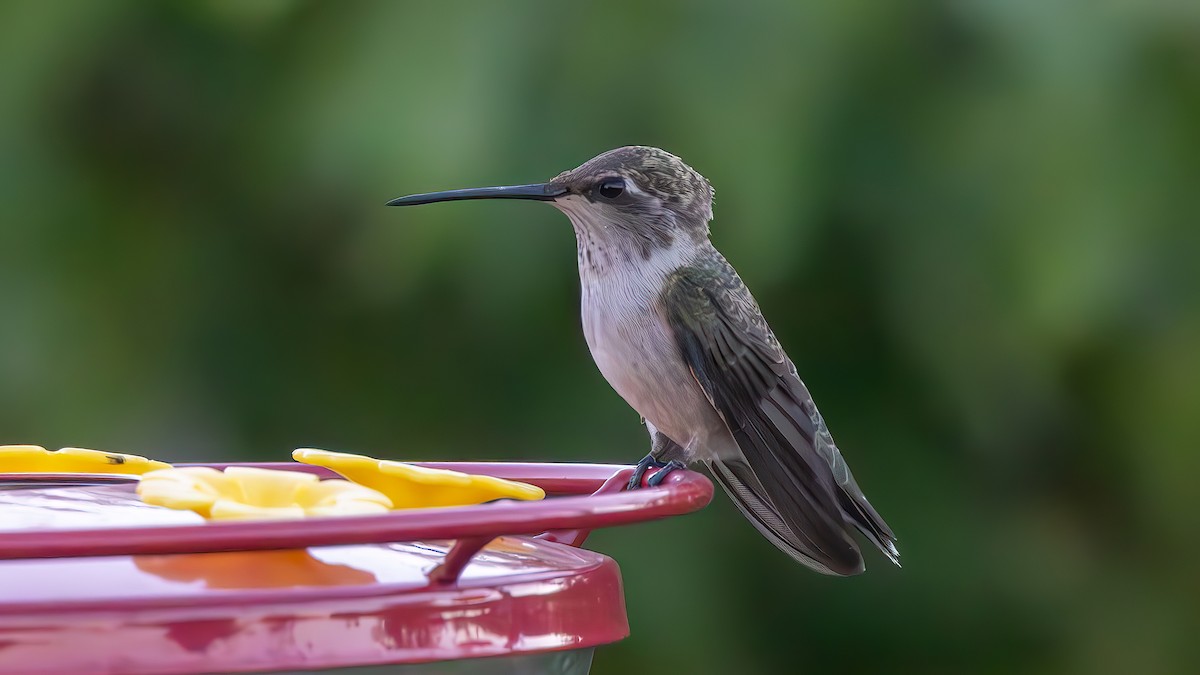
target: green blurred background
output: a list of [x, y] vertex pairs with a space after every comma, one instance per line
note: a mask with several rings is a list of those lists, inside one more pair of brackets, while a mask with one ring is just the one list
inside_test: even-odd
[[0, 19], [0, 441], [96, 447], [174, 459], [283, 459], [297, 445], [416, 459], [638, 460], [648, 448], [643, 427], [595, 370], [579, 328], [573, 233], [563, 215], [539, 204], [474, 202], [401, 212], [382, 203], [407, 192], [542, 180], [619, 144], [656, 144], [681, 156], [717, 186], [714, 242], [741, 271], [814, 394], [865, 490], [900, 536], [904, 570], [871, 553], [866, 576], [840, 580], [807, 573], [757, 536], [722, 495], [697, 516], [595, 534], [592, 545], [622, 563], [633, 637], [598, 653], [593, 673], [1166, 673], [1195, 672], [1199, 615], [1200, 284], [1200, 3], [1151, 0], [1081, 4], [1038, 0], [949, 2], [610, 2], [601, 3], [315, 2], [5, 2]]

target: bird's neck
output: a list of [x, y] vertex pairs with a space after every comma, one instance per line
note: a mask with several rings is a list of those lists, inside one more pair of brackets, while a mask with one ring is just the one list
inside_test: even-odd
[[578, 263], [581, 282], [586, 285], [605, 283], [645, 286], [649, 289], [657, 289], [664, 278], [712, 248], [707, 239], [696, 241], [690, 236], [677, 237], [668, 242], [652, 242], [616, 228], [601, 230], [576, 227]]
[[570, 214], [577, 241], [577, 259], [582, 280], [600, 279], [615, 275], [624, 277], [634, 275], [664, 275], [684, 264], [702, 250], [712, 248], [706, 236], [697, 237], [687, 232], [656, 232], [630, 228], [618, 223], [610, 223]]

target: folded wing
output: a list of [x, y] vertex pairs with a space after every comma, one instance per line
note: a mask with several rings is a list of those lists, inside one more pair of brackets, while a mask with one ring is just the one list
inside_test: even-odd
[[822, 573], [844, 575], [859, 574], [864, 568], [862, 557], [848, 526], [856, 527], [898, 565], [894, 534], [862, 494], [797, 373], [770, 330], [749, 291], [723, 259], [703, 266], [682, 267], [668, 278], [659, 306], [697, 383], [726, 424], [741, 451], [740, 457], [714, 459], [709, 464], [714, 476], [744, 514], [770, 541], [800, 562]]

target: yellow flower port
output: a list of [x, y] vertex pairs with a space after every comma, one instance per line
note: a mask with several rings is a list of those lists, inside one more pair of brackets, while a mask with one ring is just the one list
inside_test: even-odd
[[135, 455], [68, 447], [54, 452], [32, 444], [0, 446], [0, 473], [43, 473], [122, 474], [141, 477], [136, 493], [147, 504], [195, 512], [208, 519], [269, 519], [332, 515], [377, 514], [396, 509], [474, 505], [498, 499], [539, 500], [546, 496], [538, 486], [487, 476], [423, 467], [390, 460], [379, 460], [364, 456], [313, 449], [297, 449], [292, 458], [303, 463], [328, 468], [349, 480], [323, 480], [307, 472], [232, 466], [222, 471], [206, 467], [173, 468], [170, 464]]
[[64, 448], [52, 452], [40, 446], [28, 445], [1, 445], [0, 450], [0, 473], [50, 473], [115, 474], [138, 475], [153, 471], [172, 468], [170, 464], [135, 455], [78, 448]]
[[388, 512], [392, 505], [387, 496], [367, 487], [343, 480], [321, 480], [315, 475], [296, 471], [276, 470], [247, 467], [230, 467], [222, 471], [206, 467], [187, 467], [161, 470], [144, 475], [137, 489], [138, 496], [148, 504], [177, 509], [191, 510], [209, 519], [283, 519], [317, 516], [378, 514]]
[[541, 500], [546, 493], [538, 486], [488, 476], [422, 467], [390, 460], [379, 460], [364, 456], [305, 448], [295, 450], [292, 456], [296, 461], [327, 468], [358, 484], [366, 486], [386, 495], [395, 509], [472, 505], [503, 498], [522, 500]]

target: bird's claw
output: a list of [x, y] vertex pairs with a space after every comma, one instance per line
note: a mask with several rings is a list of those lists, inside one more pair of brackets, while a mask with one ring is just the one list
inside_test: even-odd
[[671, 460], [664, 465], [646, 481], [648, 487], [658, 487], [670, 473], [676, 470], [685, 468], [685, 464], [678, 460]]
[[649, 454], [639, 461], [627, 485], [627, 490], [634, 490], [641, 487], [642, 480], [646, 472], [651, 468], [662, 468], [667, 464], [659, 461], [651, 454]]
[[686, 467], [680, 460], [672, 460], [668, 462], [659, 461], [651, 454], [647, 454], [637, 465], [627, 485], [627, 490], [632, 490], [640, 488], [646, 472], [652, 468], [659, 470], [646, 481], [647, 487], [656, 487], [660, 485], [670, 472]]

